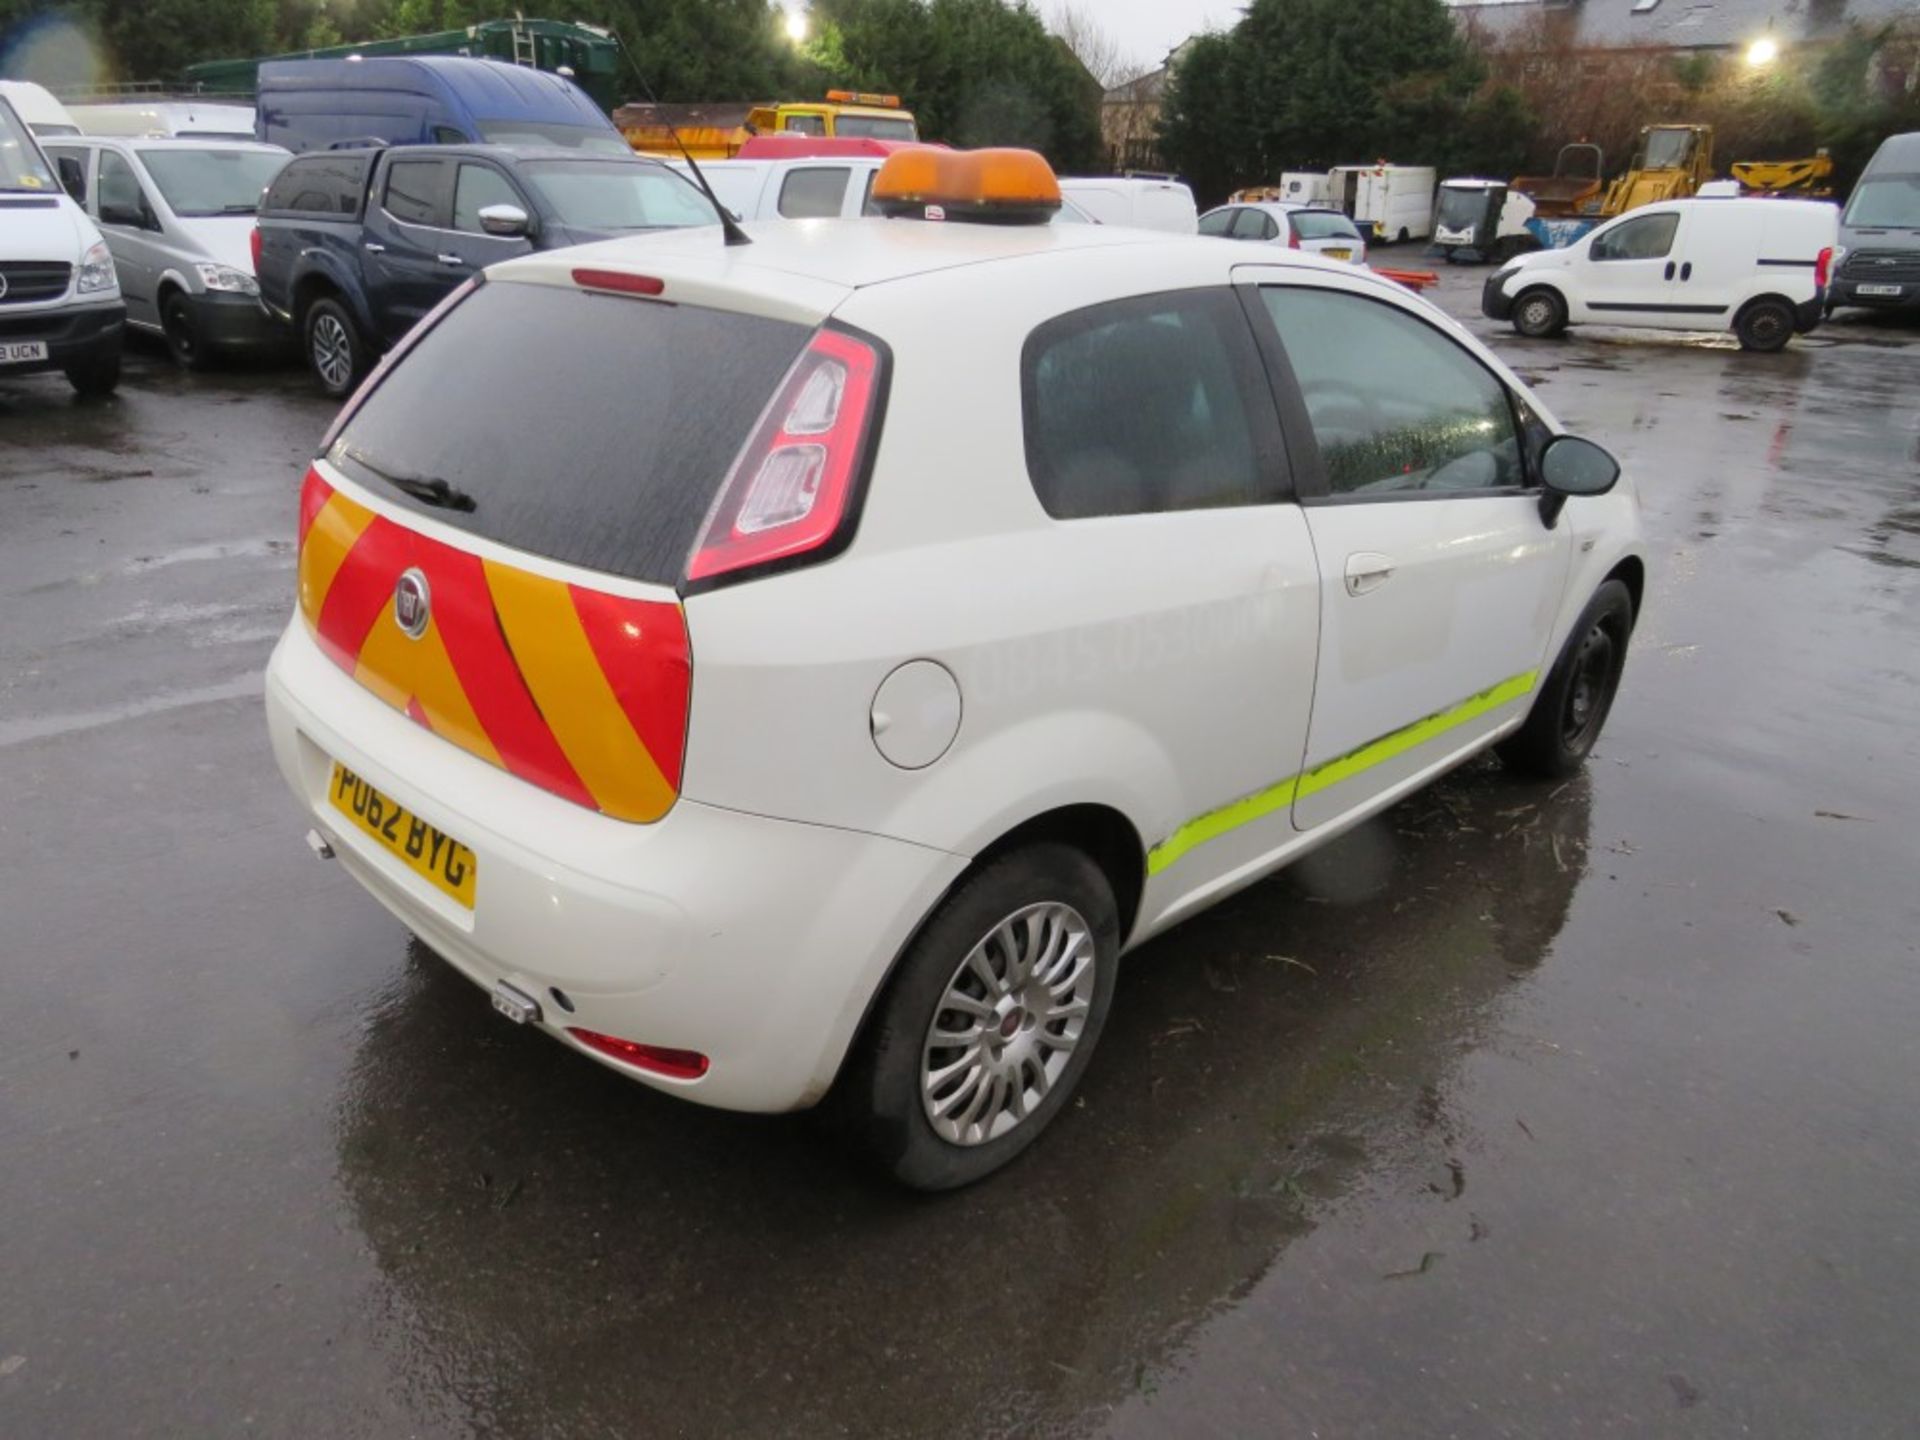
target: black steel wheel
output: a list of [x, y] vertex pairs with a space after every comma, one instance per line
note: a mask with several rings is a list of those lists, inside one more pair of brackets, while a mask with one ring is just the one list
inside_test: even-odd
[[1632, 597], [1624, 582], [1611, 578], [1599, 587], [1573, 628], [1557, 660], [1535, 695], [1534, 706], [1523, 726], [1499, 746], [1498, 753], [1510, 768], [1544, 778], [1563, 778], [1579, 769], [1600, 735], [1618, 690], [1634, 620]]

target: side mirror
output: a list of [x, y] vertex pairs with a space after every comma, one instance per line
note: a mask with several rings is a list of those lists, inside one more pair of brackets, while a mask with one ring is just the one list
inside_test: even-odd
[[86, 198], [85, 168], [77, 157], [63, 156], [57, 159], [56, 165], [61, 184], [66, 193], [77, 203], [84, 205]]
[[1548, 528], [1553, 528], [1567, 499], [1576, 496], [1600, 496], [1612, 489], [1620, 475], [1620, 464], [1607, 450], [1593, 442], [1577, 436], [1562, 434], [1550, 440], [1542, 453], [1540, 468], [1543, 487], [1540, 503], [1542, 520]]
[[122, 202], [102, 200], [99, 207], [99, 218], [103, 223], [141, 228], [144, 223], [144, 216], [139, 206]]
[[482, 229], [486, 234], [499, 238], [519, 238], [527, 235], [531, 227], [530, 219], [527, 213], [518, 206], [509, 204], [493, 204], [481, 208], [477, 213]]

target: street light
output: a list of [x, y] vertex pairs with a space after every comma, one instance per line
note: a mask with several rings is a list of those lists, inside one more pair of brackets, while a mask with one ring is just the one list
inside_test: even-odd
[[1758, 68], [1770, 65], [1777, 57], [1779, 50], [1777, 42], [1770, 37], [1763, 37], [1753, 41], [1746, 52], [1745, 59], [1749, 67]]
[[789, 40], [796, 45], [806, 41], [808, 30], [807, 16], [803, 11], [789, 10], [785, 19], [785, 31]]

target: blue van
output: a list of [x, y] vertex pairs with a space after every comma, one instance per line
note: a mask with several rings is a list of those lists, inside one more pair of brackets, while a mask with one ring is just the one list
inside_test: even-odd
[[574, 148], [617, 154], [633, 153], [619, 130], [584, 92], [561, 76], [503, 62], [452, 56], [425, 56], [270, 61], [259, 66], [256, 132], [259, 139], [298, 152], [379, 141], [392, 145], [485, 143]]

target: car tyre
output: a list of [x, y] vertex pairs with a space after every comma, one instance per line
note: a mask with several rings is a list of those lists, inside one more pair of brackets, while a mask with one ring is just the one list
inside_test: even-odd
[[1521, 294], [1515, 302], [1511, 322], [1516, 332], [1530, 338], [1553, 338], [1564, 332], [1567, 324], [1567, 310], [1564, 302], [1556, 292], [1546, 287], [1536, 287]]
[[121, 355], [116, 349], [110, 353], [97, 355], [65, 368], [64, 374], [76, 393], [83, 399], [105, 398], [116, 389], [121, 376]]
[[331, 398], [343, 399], [351, 393], [368, 369], [371, 350], [348, 309], [337, 298], [325, 297], [313, 302], [307, 310], [303, 324], [306, 358], [310, 371], [323, 392]]
[[1760, 353], [1773, 353], [1783, 349], [1796, 331], [1794, 310], [1785, 300], [1774, 297], [1762, 297], [1748, 304], [1735, 320], [1734, 332], [1742, 349]]
[[1569, 776], [1581, 767], [1603, 728], [1619, 686], [1634, 620], [1632, 595], [1622, 580], [1608, 579], [1597, 590], [1573, 628], [1564, 647], [1536, 696], [1533, 707], [1523, 727], [1498, 746], [1498, 754], [1510, 768], [1538, 778], [1555, 779]]
[[[1111, 1004], [1120, 943], [1118, 912], [1111, 885], [1094, 861], [1070, 846], [1046, 842], [997, 856], [961, 882], [909, 943], [825, 1107], [829, 1123], [884, 1171], [911, 1188], [936, 1192], [970, 1184], [1003, 1167], [1032, 1143], [1067, 1103], [1090, 1059]], [[954, 1045], [937, 1044], [939, 1035], [956, 1036]]]
[[191, 308], [182, 292], [170, 292], [161, 307], [162, 330], [167, 347], [176, 362], [186, 368], [197, 370], [205, 365], [205, 357]]

